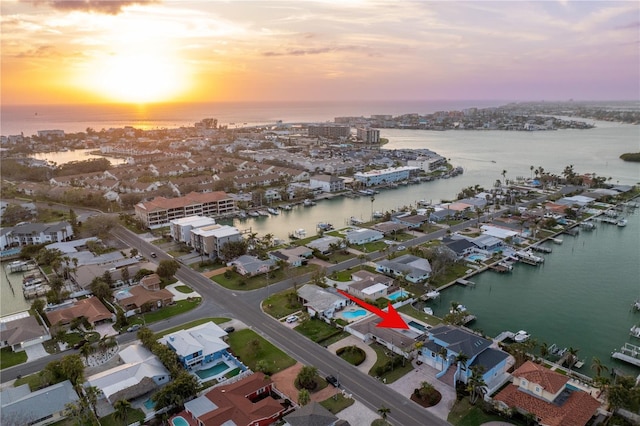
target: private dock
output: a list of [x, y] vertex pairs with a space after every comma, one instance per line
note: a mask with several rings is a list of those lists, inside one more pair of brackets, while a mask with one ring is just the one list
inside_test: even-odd
[[501, 273], [511, 272], [513, 269], [513, 264], [509, 262], [503, 261], [502, 261], [495, 264], [489, 266], [489, 269]]
[[456, 280], [456, 283], [459, 284], [470, 287], [474, 287], [476, 283], [460, 278]]
[[530, 248], [534, 251], [544, 253], [548, 253], [546, 254], [552, 253], [552, 249], [550, 247], [546, 247], [537, 245], [530, 246]]
[[620, 350], [613, 350], [611, 357], [617, 359], [621, 360], [636, 366], [640, 367], [640, 347], [629, 343], [625, 343]]

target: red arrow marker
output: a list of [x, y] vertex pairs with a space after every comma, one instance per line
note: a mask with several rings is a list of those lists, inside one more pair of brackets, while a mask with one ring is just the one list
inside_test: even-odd
[[355, 297], [341, 290], [337, 290], [339, 293], [353, 301], [359, 305], [383, 319], [376, 327], [387, 328], [392, 328], [409, 329], [409, 327], [406, 323], [393, 307], [390, 301], [388, 304], [388, 311], [386, 312]]

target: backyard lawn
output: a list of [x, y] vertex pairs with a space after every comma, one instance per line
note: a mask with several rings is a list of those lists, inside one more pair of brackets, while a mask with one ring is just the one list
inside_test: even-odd
[[[404, 366], [400, 365], [393, 368], [379, 376], [380, 380], [386, 379], [387, 384], [391, 383], [413, 370], [412, 364], [410, 360], [405, 360]], [[377, 366], [383, 366], [393, 359], [387, 355], [388, 350], [380, 344], [375, 343], [370, 345], [370, 347], [375, 350], [377, 357], [376, 363], [374, 364], [369, 372], [369, 376], [377, 376], [376, 372]]]
[[280, 319], [298, 311], [302, 308], [302, 304], [298, 299], [293, 289], [289, 289], [272, 295], [263, 300], [262, 306], [264, 311], [268, 314], [277, 319]]
[[27, 354], [23, 351], [14, 353], [10, 347], [5, 347], [0, 350], [0, 369], [3, 369], [26, 362], [27, 360]]
[[345, 282], [351, 281], [351, 277], [352, 271], [350, 270], [343, 270], [339, 271], [333, 272], [329, 278], [336, 281]]
[[184, 300], [177, 301], [174, 305], [164, 307], [164, 308], [151, 312], [145, 313], [144, 318], [146, 324], [150, 324], [177, 315], [181, 314], [190, 310], [198, 306], [201, 301], [201, 298], [197, 297]]
[[228, 342], [233, 352], [246, 366], [255, 371], [257, 361], [264, 360], [269, 366], [273, 366], [269, 373], [273, 374], [282, 370], [295, 364], [295, 360], [250, 329], [242, 329], [228, 335]]
[[[145, 418], [145, 415], [142, 410], [129, 407], [127, 410], [126, 420], [126, 424], [130, 424], [138, 422], [142, 422]], [[115, 418], [115, 412], [104, 417], [100, 418], [100, 426], [122, 426], [123, 422]]]
[[397, 311], [406, 314], [415, 318], [432, 326], [440, 325], [443, 321], [439, 318], [434, 316], [428, 315], [415, 309], [409, 304], [407, 304], [397, 309]]
[[313, 318], [311, 318], [308, 320], [303, 322], [299, 325], [293, 329], [315, 342], [319, 342], [341, 331], [321, 320]]
[[264, 274], [252, 277], [245, 277], [235, 272], [231, 271], [230, 278], [222, 274], [211, 277], [212, 280], [226, 288], [233, 290], [247, 291], [262, 288], [274, 283], [287, 279], [314, 272], [319, 266], [310, 264], [297, 268], [279, 269], [269, 272], [269, 274]]
[[469, 269], [467, 265], [463, 263], [456, 263], [451, 266], [447, 266], [445, 273], [431, 278], [429, 282], [431, 285], [437, 288], [441, 286], [449, 283], [465, 275], [467, 270]]
[[522, 424], [511, 419], [506, 419], [498, 415], [486, 413], [476, 406], [471, 405], [468, 398], [463, 398], [462, 400], [455, 403], [447, 419], [450, 423], [456, 426], [474, 426], [483, 424], [488, 422], [495, 421], [507, 422], [513, 424]]

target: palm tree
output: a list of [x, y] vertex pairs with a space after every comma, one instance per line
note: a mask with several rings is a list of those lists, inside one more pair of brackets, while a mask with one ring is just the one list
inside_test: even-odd
[[592, 357], [592, 362], [591, 369], [595, 371], [596, 373], [596, 378], [600, 378], [602, 371], [608, 371], [608, 367], [606, 365], [602, 364], [601, 360], [597, 357]]
[[579, 350], [578, 348], [569, 347], [568, 352], [567, 363], [570, 369], [574, 366], [577, 361], [578, 361], [577, 354]]
[[467, 356], [464, 352], [460, 352], [456, 357], [455, 359], [458, 364], [460, 368], [460, 370], [466, 370], [467, 363], [469, 359], [468, 354]]
[[505, 184], [506, 186], [506, 178], [507, 170], [504, 170], [504, 168], [501, 174], [503, 177]]
[[100, 392], [96, 386], [90, 386], [84, 389], [86, 401], [91, 408], [96, 418], [99, 418], [97, 411], [97, 401], [99, 393]]
[[438, 354], [441, 358], [442, 362], [442, 369], [444, 369], [444, 362], [447, 357], [448, 353], [447, 347], [442, 346], [438, 352]]
[[386, 422], [388, 415], [391, 411], [391, 409], [387, 407], [383, 406], [382, 406], [377, 410], [380, 415], [381, 415], [382, 419]]
[[530, 166], [531, 176], [531, 180], [533, 177], [533, 172], [535, 167], [532, 165]]
[[540, 355], [542, 358], [546, 358], [549, 354], [549, 345], [545, 342], [543, 342], [540, 346]]
[[114, 414], [114, 419], [122, 421], [122, 425], [126, 425], [127, 416], [127, 412], [131, 405], [130, 401], [124, 400], [119, 400], [114, 403], [114, 409], [116, 410]]
[[488, 391], [486, 384], [483, 378], [484, 367], [478, 365], [470, 368], [472, 373], [468, 381], [467, 386], [467, 391], [471, 392], [470, 399], [471, 404], [475, 404], [479, 397], [485, 398], [483, 397]]
[[421, 382], [420, 387], [418, 391], [418, 393], [423, 400], [431, 393], [432, 393], [435, 388], [432, 384], [426, 381], [422, 381], [424, 382]]

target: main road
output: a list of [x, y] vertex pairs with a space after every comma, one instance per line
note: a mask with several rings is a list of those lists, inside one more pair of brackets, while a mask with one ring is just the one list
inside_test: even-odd
[[[218, 285], [190, 268], [181, 267], [175, 275], [179, 280], [192, 287], [203, 296], [203, 305], [195, 313], [198, 317], [211, 316], [230, 316], [241, 320], [260, 335], [276, 345], [285, 352], [304, 364], [317, 367], [320, 373], [324, 375], [339, 373], [342, 387], [350, 394], [375, 412], [382, 406], [390, 408], [389, 418], [393, 424], [409, 426], [422, 425], [449, 425], [449, 423], [437, 417], [372, 377], [361, 373], [355, 367], [293, 330], [284, 326], [261, 310], [260, 299], [265, 289], [244, 295], [240, 292], [233, 292]], [[138, 248], [141, 253], [148, 255], [155, 250], [159, 260], [170, 258], [154, 246], [141, 240], [137, 235], [122, 227], [113, 230], [113, 235], [132, 247]], [[187, 315], [182, 315], [180, 321], [187, 321]], [[287, 284], [279, 283], [277, 288]]]

